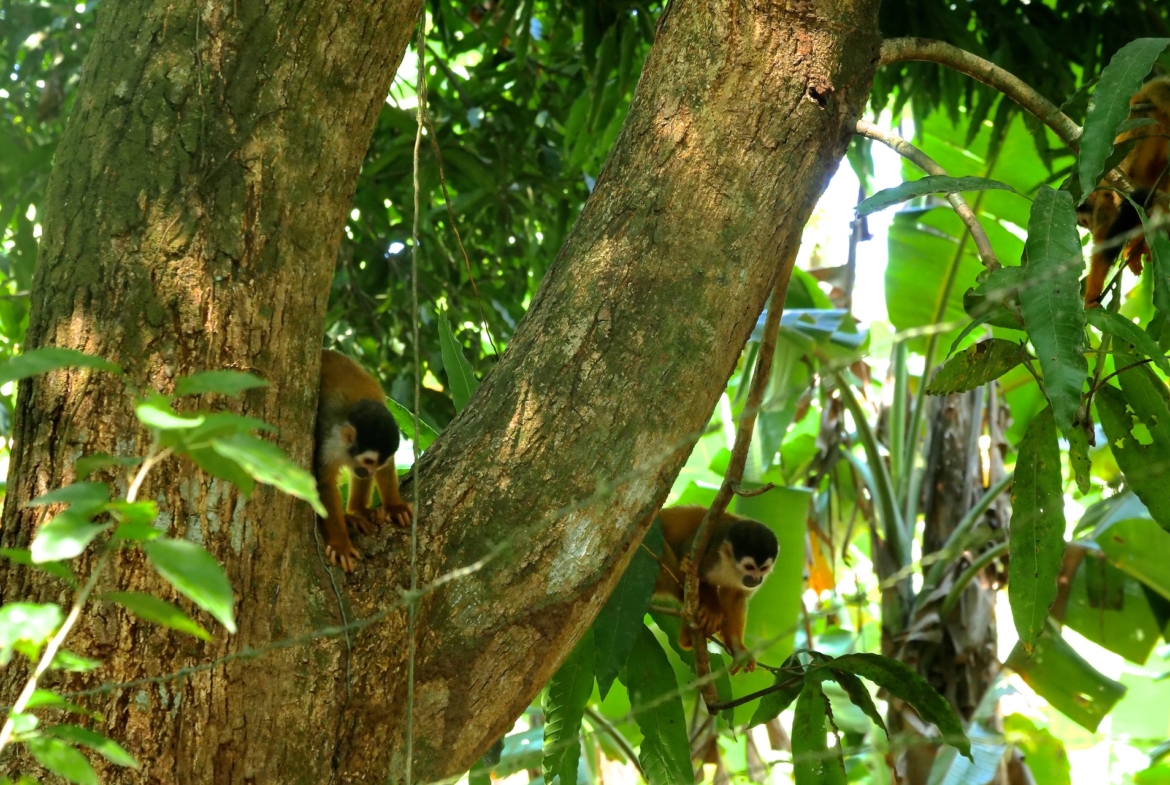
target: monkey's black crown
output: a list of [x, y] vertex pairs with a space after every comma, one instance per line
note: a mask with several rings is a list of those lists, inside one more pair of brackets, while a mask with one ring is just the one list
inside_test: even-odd
[[357, 456], [368, 451], [377, 451], [378, 461], [380, 466], [389, 461], [397, 449], [400, 441], [399, 429], [393, 417], [385, 405], [375, 400], [365, 399], [357, 402], [349, 410], [348, 421], [356, 430], [356, 437], [349, 449], [350, 455]]
[[776, 536], [770, 528], [758, 521], [747, 519], [735, 521], [728, 530], [726, 537], [727, 541], [731, 543], [735, 558], [740, 560], [746, 557], [752, 557], [759, 566], [769, 559], [774, 560], [778, 554], [778, 542]]

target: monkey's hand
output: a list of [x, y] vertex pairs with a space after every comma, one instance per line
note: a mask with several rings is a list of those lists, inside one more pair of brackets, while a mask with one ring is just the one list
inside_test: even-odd
[[719, 630], [722, 625], [723, 619], [723, 614], [710, 609], [706, 604], [701, 603], [696, 613], [696, 623], [705, 638], [709, 638]]
[[330, 564], [341, 567], [345, 573], [352, 572], [356, 567], [357, 561], [361, 560], [361, 555], [349, 540], [347, 535], [340, 538], [327, 537], [325, 552]]
[[359, 533], [364, 534], [368, 534], [374, 532], [377, 527], [374, 518], [374, 511], [366, 510], [358, 512], [352, 512], [346, 513], [345, 518], [347, 526]]
[[406, 503], [392, 504], [387, 505], [385, 502], [379, 510], [383, 517], [400, 527], [406, 527], [410, 526], [413, 518], [413, 510], [411, 505]]
[[748, 673], [754, 672], [757, 666], [757, 662], [750, 652], [742, 649], [735, 648], [731, 652], [734, 662], [728, 673], [733, 675], [742, 670]]

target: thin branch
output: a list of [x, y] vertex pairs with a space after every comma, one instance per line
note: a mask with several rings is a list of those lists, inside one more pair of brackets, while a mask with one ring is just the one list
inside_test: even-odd
[[614, 743], [631, 762], [644, 782], [649, 782], [637, 755], [628, 741], [607, 718], [595, 709], [587, 706], [585, 710], [585, 715], [595, 727], [610, 736]]
[[[909, 142], [897, 135], [863, 119], [857, 122], [856, 133], [884, 144], [929, 174], [946, 176], [948, 172], [936, 162]], [[982, 262], [987, 269], [992, 270], [1001, 267], [988, 238], [975, 213], [960, 193], [952, 193], [945, 196], [968, 229], [976, 245]]]
[[945, 620], [958, 602], [962, 593], [971, 581], [986, 567], [994, 560], [1008, 551], [1011, 542], [1005, 540], [977, 557], [959, 577], [948, 593], [939, 611], [940, 619]]
[[741, 697], [728, 701], [708, 704], [708, 709], [712, 711], [719, 711], [734, 708], [770, 694], [786, 689], [794, 685], [798, 681], [803, 679], [803, 668], [800, 674], [784, 682], [778, 683]]
[[[710, 665], [705, 636], [696, 626], [699, 592], [699, 569], [711, 536], [713, 522], [725, 512], [734, 494], [734, 488], [741, 483], [757, 415], [762, 403], [768, 383], [793, 260], [787, 259], [778, 274], [769, 305], [752, 380], [746, 403], [736, 429], [736, 438], [724, 480], [716, 496], [697, 530], [689, 556], [692, 565], [686, 576], [683, 620], [691, 627], [697, 676], [702, 679], [710, 674]], [[718, 702], [717, 690], [711, 681], [702, 684], [703, 701], [709, 706]]]
[[776, 486], [773, 482], [769, 482], [759, 488], [745, 489], [741, 488], [739, 483], [734, 484], [732, 490], [735, 495], [745, 498], [750, 498], [762, 495], [774, 489]]

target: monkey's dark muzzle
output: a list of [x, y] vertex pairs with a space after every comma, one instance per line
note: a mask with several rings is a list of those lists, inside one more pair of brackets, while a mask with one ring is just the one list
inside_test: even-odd
[[750, 588], [755, 588], [762, 584], [763, 579], [750, 576], [745, 576], [742, 580], [744, 586]]
[[369, 470], [362, 466], [358, 466], [353, 468], [353, 472], [355, 476], [361, 479], [365, 479], [369, 478], [370, 474]]

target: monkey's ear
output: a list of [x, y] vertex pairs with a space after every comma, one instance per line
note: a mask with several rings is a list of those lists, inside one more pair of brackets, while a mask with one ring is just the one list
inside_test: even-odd
[[340, 428], [340, 436], [342, 443], [350, 447], [354, 442], [356, 438], [356, 429], [353, 425], [346, 423]]

